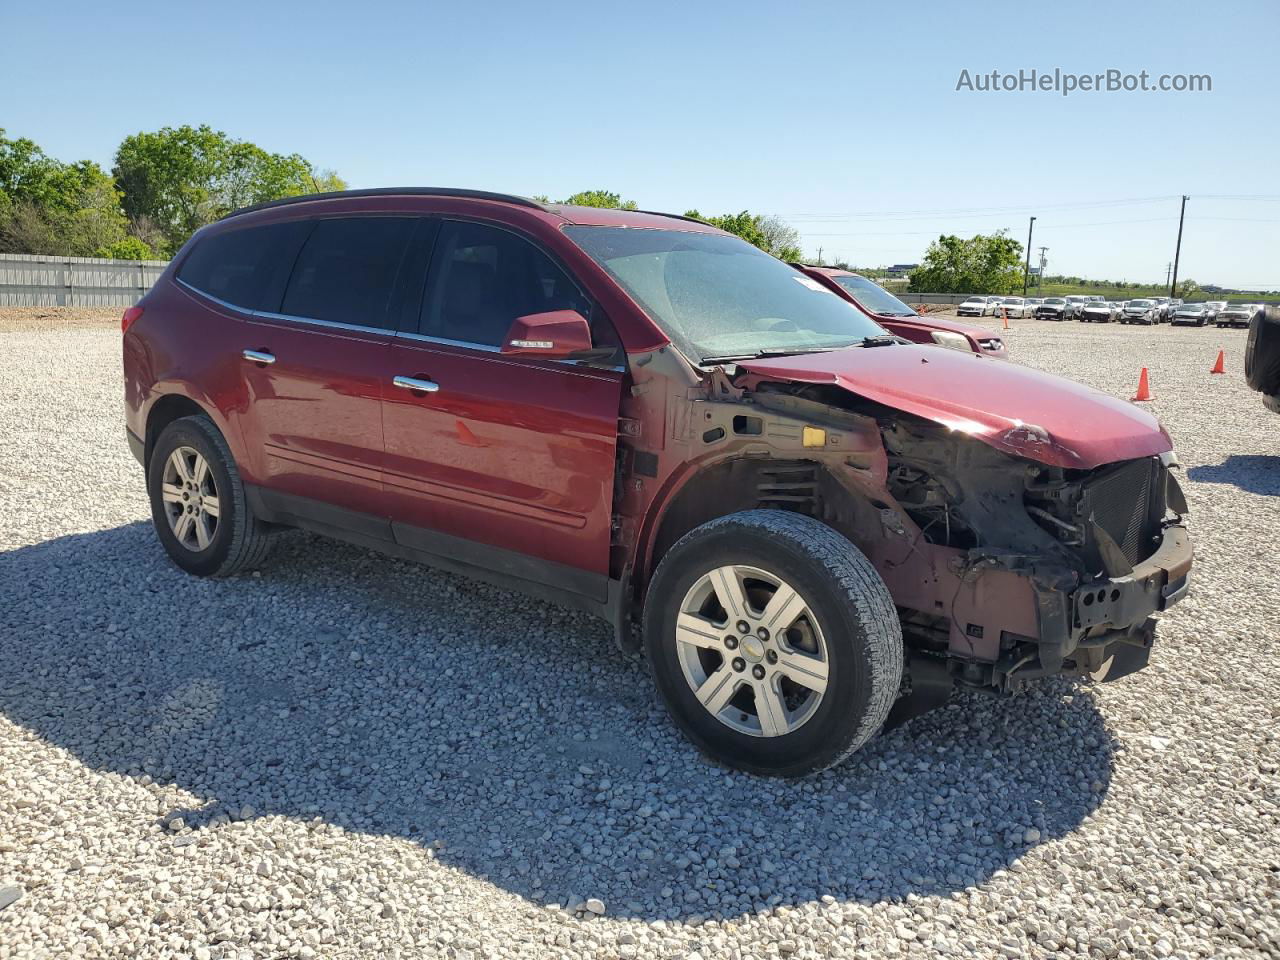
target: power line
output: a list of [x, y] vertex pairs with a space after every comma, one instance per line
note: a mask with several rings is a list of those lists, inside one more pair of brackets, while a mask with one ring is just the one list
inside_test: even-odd
[[[984, 207], [874, 211], [861, 211], [846, 213], [785, 213], [779, 215], [791, 221], [810, 222], [850, 220], [881, 220], [886, 221], [971, 216], [982, 217], [1024, 213], [1031, 210], [1086, 209], [1148, 204], [1180, 199], [1181, 195], [1164, 195], [1160, 196], [1107, 200], [1066, 202], [1054, 204], [1030, 204], [1015, 206], [992, 206]], [[1280, 195], [1197, 195], [1208, 200], [1280, 202]]]
[[[893, 231], [889, 232], [875, 231], [841, 232], [833, 233], [808, 231], [800, 228], [804, 235], [810, 237], [874, 236], [910, 236], [931, 235], [938, 234], [938, 230], [910, 231]], [[1079, 223], [1054, 224], [1050, 223], [1048, 228], [1057, 229], [1140, 223], [1169, 222], [1178, 218], [1162, 217]]]
[[923, 209], [888, 211], [861, 211], [849, 213], [803, 213], [779, 214], [785, 218], [793, 220], [820, 219], [910, 219], [951, 215], [994, 215], [1020, 213], [1033, 209], [1042, 210], [1095, 208], [1156, 203], [1179, 198], [1177, 194], [1163, 196], [1092, 201], [1081, 201], [1052, 204], [1030, 204], [1014, 206], [993, 206], [943, 209]]

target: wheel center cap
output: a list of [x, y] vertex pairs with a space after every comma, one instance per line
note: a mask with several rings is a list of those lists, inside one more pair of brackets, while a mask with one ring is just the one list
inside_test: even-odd
[[741, 652], [745, 657], [753, 662], [758, 662], [762, 660], [765, 652], [763, 643], [755, 637], [751, 636], [747, 636], [742, 639], [740, 645]]

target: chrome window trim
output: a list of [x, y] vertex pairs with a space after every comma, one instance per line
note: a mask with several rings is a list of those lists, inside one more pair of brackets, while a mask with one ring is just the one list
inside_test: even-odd
[[390, 328], [366, 326], [259, 310], [251, 310], [231, 303], [199, 289], [180, 278], [174, 277], [175, 282], [196, 294], [217, 304], [226, 309], [250, 318], [280, 320], [354, 332], [373, 333], [390, 337], [395, 335], [395, 331]]
[[[401, 339], [459, 348], [500, 355], [502, 347], [480, 343], [433, 337], [416, 333], [316, 319], [265, 311], [248, 310], [207, 293], [178, 278], [173, 278], [181, 286], [231, 311], [250, 318], [280, 320], [354, 332], [371, 333]], [[590, 371], [626, 373], [626, 367], [622, 365], [606, 368], [579, 367], [573, 360], [557, 360], [556, 362], [582, 372]]]
[[[398, 331], [393, 335], [398, 338], [429, 344], [447, 346], [501, 355], [501, 347], [480, 343], [441, 338], [405, 331]], [[601, 367], [584, 367], [571, 360], [558, 359], [553, 362], [566, 366], [578, 372], [608, 372], [625, 373], [627, 368], [622, 364], [607, 368]], [[503, 357], [506, 360], [518, 361], [523, 358], [516, 356]], [[539, 359], [536, 357], [530, 357], [526, 359]]]
[[437, 344], [492, 353], [501, 353], [501, 347], [477, 342], [465, 341], [436, 337], [409, 331], [396, 331], [394, 337], [428, 343]]

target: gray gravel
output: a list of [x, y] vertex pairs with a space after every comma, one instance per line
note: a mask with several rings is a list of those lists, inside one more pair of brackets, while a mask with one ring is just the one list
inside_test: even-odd
[[[1065, 373], [1127, 398], [1143, 363], [1184, 463], [1199, 558], [1192, 596], [1165, 620], [1149, 670], [1109, 686], [1050, 682], [1011, 702], [966, 697], [871, 744], [840, 768], [804, 782], [761, 781], [707, 765], [666, 720], [640, 659], [615, 653], [606, 626], [579, 614], [302, 534], [285, 535], [262, 573], [220, 583], [190, 579], [167, 562], [151, 531], [140, 471], [123, 444], [117, 327], [11, 330], [0, 337], [0, 959], [66, 956], [279, 957], [823, 957], [950, 954], [974, 957], [1251, 957], [1280, 955], [1280, 594], [1276, 574], [1280, 516], [1280, 424], [1241, 383], [1243, 331], [1015, 323], [1007, 337], [1018, 361]], [[1227, 348], [1228, 376], [1207, 374], [1219, 344]]]

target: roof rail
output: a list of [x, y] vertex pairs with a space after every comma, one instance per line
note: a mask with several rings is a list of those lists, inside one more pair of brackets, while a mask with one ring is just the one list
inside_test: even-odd
[[705, 220], [684, 215], [657, 211], [643, 210], [636, 210], [635, 212], [651, 215], [676, 219], [708, 226], [715, 226]]
[[544, 205], [534, 200], [520, 196], [487, 191], [459, 188], [413, 187], [384, 187], [308, 194], [267, 201], [234, 210], [219, 219], [224, 220], [260, 210], [318, 200], [387, 196], [436, 196], [488, 200], [513, 204], [545, 211]]

